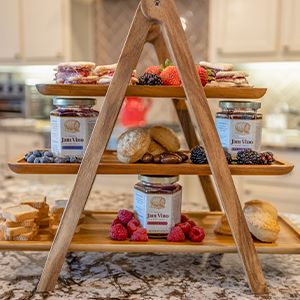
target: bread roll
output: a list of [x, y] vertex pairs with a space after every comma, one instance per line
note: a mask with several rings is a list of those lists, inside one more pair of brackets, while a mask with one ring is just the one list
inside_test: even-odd
[[244, 212], [248, 227], [251, 234], [261, 241], [266, 242], [274, 242], [278, 237], [280, 231], [280, 227], [278, 222], [278, 218], [277, 211], [271, 204], [265, 201], [253, 200], [245, 203]]
[[174, 131], [169, 128], [160, 126], [155, 126], [151, 128], [150, 129], [150, 134], [152, 139], [161, 145], [166, 149], [171, 152], [176, 152], [180, 147], [180, 143], [178, 138], [174, 132]]
[[117, 156], [120, 161], [126, 163], [132, 163], [136, 162], [141, 159], [148, 149], [151, 143], [151, 139], [148, 130], [141, 128], [132, 129], [125, 132], [119, 137], [117, 147]]
[[223, 215], [218, 221], [215, 227], [214, 232], [218, 234], [228, 235], [232, 235], [231, 230], [228, 223], [226, 216], [227, 215]]
[[167, 150], [162, 146], [153, 140], [152, 139], [149, 147], [147, 151], [149, 153], [154, 156], [161, 154], [165, 152], [167, 152]]

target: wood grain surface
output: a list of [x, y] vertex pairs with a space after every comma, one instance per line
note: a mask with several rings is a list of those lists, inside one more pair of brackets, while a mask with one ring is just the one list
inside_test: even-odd
[[46, 291], [53, 290], [56, 283], [67, 252], [78, 222], [79, 218], [89, 196], [97, 171], [99, 163], [112, 132], [122, 105], [125, 93], [133, 71], [135, 69], [142, 51], [151, 25], [150, 21], [147, 21], [142, 13], [139, 5], [122, 51], [115, 74], [107, 92], [104, 102], [100, 112], [82, 161], [78, 173], [71, 195], [65, 210], [56, 235], [49, 253], [37, 290], [40, 291]]
[[[107, 86], [88, 84], [79, 84], [75, 85], [69, 84], [36, 84], [37, 89], [41, 94], [49, 96], [81, 96], [92, 97], [105, 96], [109, 87]], [[259, 99], [264, 96], [267, 90], [266, 88], [229, 87], [204, 87], [207, 98], [234, 99]], [[183, 87], [169, 86], [141, 86], [137, 85], [135, 86], [128, 86], [125, 93], [126, 96], [150, 97], [155, 98], [185, 98], [186, 96]]]
[[[97, 168], [97, 174], [137, 174], [160, 175], [211, 175], [211, 168], [207, 165], [198, 165], [187, 162], [188, 163], [174, 164], [156, 164], [134, 163], [126, 164], [118, 161], [115, 151], [105, 151], [100, 163]], [[38, 164], [28, 163], [22, 158], [15, 162], [9, 162], [8, 165], [13, 172], [20, 174], [77, 174], [80, 166], [80, 164], [74, 163], [70, 163], [56, 164], [52, 163], [46, 164]], [[272, 165], [229, 165], [229, 168], [232, 175], [282, 175], [287, 174], [293, 170], [294, 166], [291, 164], [277, 159]]]
[[[222, 213], [218, 212], [191, 212], [186, 214], [191, 218], [200, 226], [204, 228], [206, 236], [202, 243], [195, 243], [188, 241], [181, 243], [172, 243], [168, 242], [164, 239], [151, 239], [147, 242], [132, 242], [128, 240], [120, 242], [111, 240], [108, 233], [112, 221], [116, 216], [118, 212], [99, 212], [87, 211], [80, 232], [74, 235], [68, 251], [102, 251], [125, 252], [163, 252], [214, 253], [231, 253], [238, 252], [235, 243], [232, 237], [214, 233], [214, 228]], [[281, 230], [278, 238], [275, 243], [264, 243], [254, 239], [256, 249], [259, 253], [282, 254], [300, 254], [300, 238], [299, 229], [294, 226], [283, 218], [279, 217], [279, 222]], [[35, 241], [0, 241], [0, 250], [27, 251], [46, 251], [50, 249], [52, 241], [51, 235], [46, 234], [44, 229], [37, 237]]]
[[177, 67], [181, 78], [186, 95], [189, 113], [195, 121], [201, 136], [216, 185], [235, 241], [237, 246], [250, 287], [255, 294], [263, 294], [267, 293], [267, 288], [258, 257], [249, 231], [246, 222], [224, 153], [220, 141], [208, 104], [207, 99], [199, 78], [179, 16], [176, 7], [174, 0], [161, 0], [156, 6], [152, 0], [142, 0], [142, 9], [147, 17], [162, 23], [162, 27], [165, 39], [168, 45], [172, 60]]

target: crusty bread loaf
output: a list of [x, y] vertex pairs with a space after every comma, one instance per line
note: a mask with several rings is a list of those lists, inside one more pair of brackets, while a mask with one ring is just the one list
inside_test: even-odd
[[232, 235], [230, 227], [228, 221], [226, 217], [226, 215], [222, 215], [220, 219], [218, 221], [215, 227], [214, 232], [219, 234], [228, 235]]
[[151, 141], [150, 135], [148, 129], [138, 128], [136, 129], [132, 129], [128, 130], [121, 135], [118, 140], [117, 149], [117, 154], [118, 160], [124, 163], [132, 163], [136, 162], [141, 159], [148, 149], [150, 145]]
[[43, 208], [46, 203], [46, 196], [42, 195], [35, 194], [31, 194], [23, 198], [20, 202], [20, 204], [24, 205], [29, 205], [34, 208], [39, 209]]
[[161, 145], [166, 149], [171, 152], [176, 152], [180, 147], [180, 143], [178, 138], [174, 132], [174, 131], [169, 128], [160, 126], [155, 126], [151, 128], [150, 129], [150, 135], [152, 139]]
[[271, 204], [265, 201], [256, 200], [254, 201], [250, 201], [245, 203], [244, 212], [245, 216], [248, 226], [249, 230], [252, 234], [254, 236], [261, 241], [266, 242], [274, 242], [277, 238], [280, 231], [280, 227], [278, 222], [277, 211]]
[[15, 222], [21, 222], [27, 219], [33, 219], [37, 217], [38, 215], [38, 210], [28, 205], [16, 205], [18, 206], [14, 206], [8, 207], [3, 209], [2, 214], [5, 219]]

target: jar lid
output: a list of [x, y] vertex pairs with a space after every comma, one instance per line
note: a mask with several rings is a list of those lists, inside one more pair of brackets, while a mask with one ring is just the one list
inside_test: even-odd
[[53, 99], [53, 105], [58, 106], [94, 106], [96, 103], [96, 99], [94, 98], [66, 98], [56, 97], [54, 98]]
[[158, 176], [142, 175], [138, 175], [138, 179], [145, 182], [156, 184], [172, 184], [178, 181], [179, 180], [179, 176]]
[[261, 108], [261, 104], [260, 102], [246, 101], [220, 101], [219, 103], [219, 107], [221, 107], [223, 109], [256, 109], [256, 110]]

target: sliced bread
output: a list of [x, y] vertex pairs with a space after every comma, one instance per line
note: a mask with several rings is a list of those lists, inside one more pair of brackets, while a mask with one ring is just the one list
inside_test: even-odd
[[16, 205], [18, 206], [14, 206], [8, 207], [3, 209], [2, 214], [4, 218], [10, 221], [17, 222], [21, 222], [27, 219], [32, 219], [37, 217], [38, 215], [38, 210], [28, 205]]
[[35, 194], [34, 194], [23, 198], [20, 202], [20, 204], [25, 205], [29, 205], [34, 208], [39, 209], [43, 208], [46, 203], [46, 196]]
[[4, 223], [5, 226], [8, 227], [32, 227], [35, 223], [35, 219], [26, 219], [26, 220], [19, 222], [15, 222], [7, 220]]

